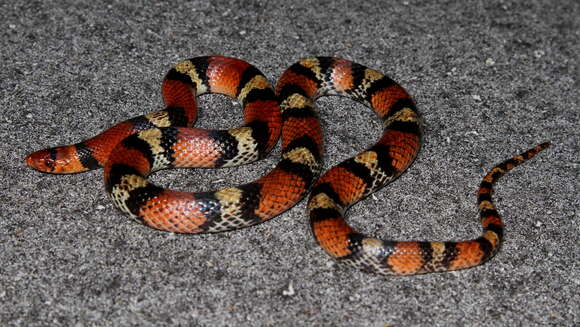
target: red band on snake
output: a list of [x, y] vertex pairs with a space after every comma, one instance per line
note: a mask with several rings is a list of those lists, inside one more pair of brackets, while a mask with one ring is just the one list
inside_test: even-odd
[[[38, 151], [27, 158], [27, 164], [41, 171], [55, 173], [77, 172], [104, 166], [106, 188], [116, 206], [128, 215], [153, 228], [182, 233], [218, 232], [250, 226], [271, 219], [294, 205], [309, 191], [308, 212], [314, 237], [326, 252], [339, 261], [373, 273], [392, 275], [406, 275], [455, 270], [476, 266], [486, 261], [497, 252], [503, 237], [503, 223], [491, 201], [492, 184], [502, 175], [547, 147], [549, 143], [539, 145], [498, 165], [487, 174], [479, 188], [478, 198], [483, 234], [477, 239], [460, 242], [409, 242], [387, 241], [367, 237], [357, 232], [345, 222], [344, 214], [350, 206], [397, 178], [415, 159], [421, 144], [421, 128], [414, 103], [408, 94], [400, 85], [381, 73], [348, 60], [330, 57], [306, 58], [288, 68], [279, 79], [275, 94], [264, 76], [254, 67], [237, 59], [213, 56], [189, 59], [178, 64], [165, 76], [162, 89], [166, 106], [164, 110], [125, 121], [90, 139], [74, 145]], [[373, 109], [383, 123], [384, 131], [379, 141], [368, 149], [332, 168], [315, 182], [321, 167], [323, 150], [321, 126], [315, 112], [314, 101], [319, 97], [329, 95], [346, 96]], [[220, 167], [244, 164], [261, 158], [274, 146], [281, 132], [282, 154], [278, 165], [268, 174], [251, 183], [210, 192], [192, 193], [164, 189], [149, 182], [146, 176], [157, 170], [172, 167]], [[196, 117], [196, 96], [206, 93], [221, 93], [237, 99], [244, 107], [245, 123], [242, 127], [223, 131], [214, 131], [190, 128]]]

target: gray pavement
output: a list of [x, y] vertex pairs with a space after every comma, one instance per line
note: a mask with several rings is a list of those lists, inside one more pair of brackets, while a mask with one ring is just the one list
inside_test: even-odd
[[[579, 326], [579, 256], [578, 191], [580, 6], [578, 1], [539, 0], [499, 1], [206, 1], [157, 3], [146, 1], [0, 1], [0, 206], [0, 326], [566, 326]], [[213, 54], [232, 56], [254, 63], [274, 82], [286, 67], [304, 56], [321, 55], [345, 57], [389, 74], [411, 92], [425, 121], [425, 142], [417, 161], [399, 180], [352, 208], [348, 219], [359, 229], [376, 236], [400, 240], [458, 240], [479, 235], [474, 192], [484, 172], [498, 162], [543, 141], [552, 140], [553, 147], [499, 181], [495, 198], [506, 223], [506, 240], [499, 254], [483, 266], [463, 271], [411, 277], [376, 277], [335, 263], [315, 244], [309, 229], [304, 202], [266, 224], [229, 233], [190, 236], [160, 232], [135, 223], [115, 210], [103, 191], [102, 171], [66, 176], [43, 175], [23, 165], [25, 154], [48, 146], [77, 142], [121, 121], [162, 107], [159, 86], [165, 72], [180, 59]], [[325, 128], [327, 168], [373, 143], [380, 133], [380, 124], [367, 109], [345, 98], [323, 98], [318, 103]], [[240, 168], [217, 170], [174, 170], [157, 173], [153, 179], [162, 185], [184, 190], [206, 190], [253, 180], [276, 164], [278, 149], [263, 162]], [[237, 107], [222, 96], [201, 97], [200, 127], [236, 127], [242, 117]]]

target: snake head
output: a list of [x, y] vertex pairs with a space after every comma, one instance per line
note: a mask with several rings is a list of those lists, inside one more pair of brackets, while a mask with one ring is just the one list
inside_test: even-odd
[[62, 174], [81, 172], [87, 170], [79, 160], [75, 146], [61, 146], [40, 150], [32, 153], [27, 156], [25, 160], [26, 164], [32, 168], [45, 173]]

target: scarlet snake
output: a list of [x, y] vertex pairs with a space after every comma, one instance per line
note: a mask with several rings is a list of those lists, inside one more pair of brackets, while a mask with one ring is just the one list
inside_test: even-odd
[[[73, 145], [42, 150], [29, 155], [26, 160], [28, 165], [43, 172], [58, 173], [78, 172], [104, 166], [105, 186], [115, 205], [130, 216], [153, 228], [182, 233], [218, 232], [250, 226], [270, 219], [293, 206], [309, 191], [308, 211], [314, 236], [324, 250], [339, 261], [379, 274], [406, 275], [461, 269], [479, 265], [496, 253], [503, 238], [503, 223], [491, 201], [492, 184], [505, 173], [550, 145], [544, 143], [506, 161], [492, 169], [483, 179], [477, 194], [483, 233], [478, 239], [460, 242], [408, 242], [386, 241], [367, 237], [355, 231], [344, 221], [344, 213], [350, 206], [398, 177], [413, 161], [421, 146], [421, 128], [413, 101], [404, 89], [390, 78], [374, 70], [344, 59], [325, 57], [303, 59], [290, 67], [282, 74], [274, 91], [264, 76], [255, 67], [234, 58], [212, 56], [194, 58], [180, 62], [166, 74], [162, 87], [166, 109], [120, 123], [93, 138]], [[371, 107], [383, 122], [384, 130], [381, 139], [368, 149], [332, 168], [317, 180], [323, 157], [322, 131], [314, 109], [314, 99], [328, 95], [346, 96]], [[275, 145], [281, 132], [282, 154], [278, 165], [269, 173], [253, 182], [212, 192], [189, 193], [164, 189], [149, 182], [146, 176], [157, 170], [172, 167], [224, 167], [248, 163], [261, 158]], [[196, 96], [205, 93], [222, 93], [238, 100], [244, 108], [245, 124], [239, 128], [217, 131], [190, 128], [196, 117]]]

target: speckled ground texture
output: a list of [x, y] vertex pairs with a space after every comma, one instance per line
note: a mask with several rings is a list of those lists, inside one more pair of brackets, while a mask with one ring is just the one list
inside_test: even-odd
[[[147, 1], [13, 1], [0, 4], [0, 189], [0, 326], [579, 326], [579, 206], [578, 191], [580, 3], [572, 0], [470, 1], [331, 1], [223, 1], [158, 4]], [[268, 223], [234, 232], [206, 235], [178, 235], [149, 229], [121, 215], [104, 194], [101, 171], [65, 176], [41, 174], [23, 165], [25, 154], [51, 145], [75, 143], [123, 120], [161, 108], [160, 83], [165, 72], [181, 59], [216, 54], [239, 57], [257, 65], [273, 83], [289, 64], [309, 55], [341, 56], [385, 72], [404, 85], [415, 98], [425, 123], [424, 145], [415, 164], [401, 178], [349, 210], [349, 222], [369, 234], [399, 240], [456, 240], [476, 237], [480, 233], [475, 204], [475, 190], [486, 169], [508, 157], [548, 139], [554, 146], [499, 181], [495, 198], [506, 223], [506, 240], [499, 254], [485, 265], [469, 270], [412, 277], [383, 277], [370, 275], [335, 263], [316, 245], [310, 233], [303, 202]], [[372, 144], [380, 134], [380, 125], [368, 108], [336, 96], [317, 101], [325, 128], [326, 168]], [[249, 181], [265, 173], [278, 161], [279, 149], [262, 162], [245, 167], [220, 170], [174, 170], [157, 173], [153, 179], [162, 185], [183, 190], [207, 190]], [[242, 120], [239, 108], [224, 96], [203, 96], [199, 126], [211, 128], [234, 127]]]

